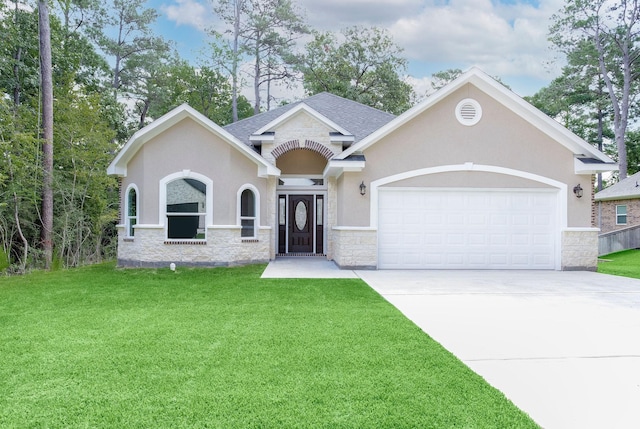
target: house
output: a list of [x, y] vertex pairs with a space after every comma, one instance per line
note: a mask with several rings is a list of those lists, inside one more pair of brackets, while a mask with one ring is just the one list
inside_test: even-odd
[[615, 184], [595, 194], [595, 208], [597, 221], [596, 226], [600, 229], [603, 234], [628, 228], [640, 225], [640, 172], [626, 178]]
[[394, 116], [325, 92], [222, 128], [184, 104], [137, 132], [116, 156], [107, 171], [121, 180], [122, 221], [118, 228], [118, 262], [120, 266], [229, 265], [269, 261], [281, 255], [322, 255], [344, 268], [413, 269], [596, 269], [598, 234], [592, 210], [593, 174], [618, 168], [613, 161], [478, 69], [472, 69], [402, 115]]

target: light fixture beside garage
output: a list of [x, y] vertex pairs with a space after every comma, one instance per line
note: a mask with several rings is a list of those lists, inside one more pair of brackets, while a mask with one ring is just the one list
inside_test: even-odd
[[363, 197], [366, 193], [366, 186], [363, 181], [362, 181], [360, 185], [359, 184], [360, 193]]
[[459, 102], [456, 107], [455, 112], [456, 117], [459, 122], [463, 125], [468, 126], [472, 126], [478, 123], [482, 116], [482, 109], [480, 105], [475, 99], [468, 98]]
[[577, 184], [573, 189], [573, 191], [577, 198], [581, 198], [583, 195], [583, 190], [580, 184]]

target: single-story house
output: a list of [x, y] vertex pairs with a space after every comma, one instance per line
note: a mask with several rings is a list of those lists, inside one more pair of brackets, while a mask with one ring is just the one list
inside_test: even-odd
[[187, 105], [182, 105], [134, 134], [111, 163], [107, 171], [121, 180], [122, 220], [118, 227], [118, 262], [120, 266], [229, 265], [268, 261], [281, 256], [322, 255], [344, 268], [398, 269], [517, 269], [594, 270], [597, 262], [598, 233], [592, 209], [594, 173], [616, 170], [618, 166], [606, 156], [475, 67], [403, 114], [395, 116], [325, 92], [221, 128]]
[[595, 194], [596, 227], [600, 228], [602, 234], [625, 229], [631, 227], [640, 225], [640, 171]]

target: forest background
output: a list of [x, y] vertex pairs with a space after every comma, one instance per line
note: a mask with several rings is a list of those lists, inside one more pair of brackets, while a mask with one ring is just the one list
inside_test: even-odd
[[[326, 91], [399, 115], [462, 73], [459, 69], [444, 70], [431, 76], [431, 90], [417, 94], [406, 75], [407, 61], [387, 30], [376, 27], [350, 27], [337, 32], [315, 30], [306, 23], [305, 14], [293, 0], [213, 0], [214, 11], [224, 24], [224, 31], [209, 29], [207, 44], [196, 62], [181, 58], [171, 40], [166, 40], [152, 31], [159, 12], [147, 7], [145, 0], [98, 0], [4, 1], [0, 5], [0, 134], [0, 273], [21, 273], [30, 269], [71, 267], [114, 258], [117, 240], [116, 225], [119, 221], [119, 194], [117, 178], [106, 176], [106, 167], [133, 133], [178, 105], [187, 103], [221, 126], [295, 100], [274, 99], [273, 88], [301, 83], [306, 96]], [[527, 100], [620, 162], [620, 174], [606, 179], [612, 182], [640, 169], [640, 133], [638, 129], [638, 75], [640, 6], [637, 1], [568, 0], [549, 23], [549, 43], [567, 59], [561, 75]], [[47, 139], [47, 80], [51, 82], [53, 117], [51, 137]], [[51, 68], [43, 67], [42, 46], [50, 47]], [[47, 162], [47, 147], [49, 139], [53, 158]], [[598, 177], [597, 187], [607, 185]]]

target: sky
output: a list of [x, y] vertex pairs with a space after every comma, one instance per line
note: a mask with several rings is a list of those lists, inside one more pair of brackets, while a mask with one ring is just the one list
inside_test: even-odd
[[[294, 0], [306, 17], [306, 21], [312, 28], [323, 31], [337, 31], [354, 25], [375, 26], [387, 29], [394, 40], [404, 50], [403, 55], [408, 61], [407, 78], [420, 96], [430, 88], [430, 76], [435, 72], [455, 68], [466, 70], [475, 65], [490, 75], [498, 77], [520, 96], [532, 95], [560, 74], [563, 58], [547, 40], [550, 17], [562, 7], [564, 0]], [[156, 9], [161, 14], [155, 29], [168, 40], [173, 40], [181, 56], [195, 64], [201, 56], [207, 39], [206, 29], [221, 25], [212, 10], [211, 0], [148, 0], [147, 5]]]

